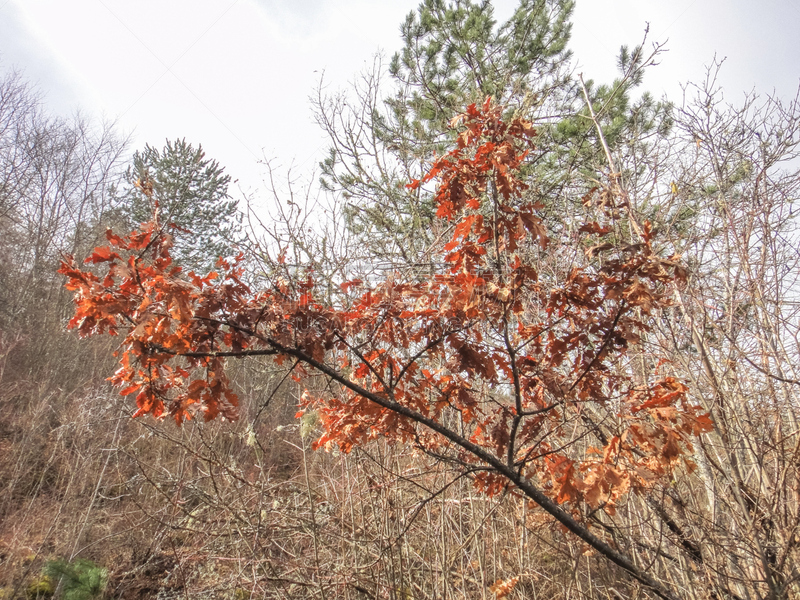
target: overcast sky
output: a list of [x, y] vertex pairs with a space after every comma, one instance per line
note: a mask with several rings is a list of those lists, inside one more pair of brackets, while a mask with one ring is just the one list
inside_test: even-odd
[[[323, 72], [330, 91], [342, 87], [369, 64], [377, 51], [389, 56], [400, 48], [399, 26], [405, 15], [416, 8], [419, 0], [136, 0], [0, 0], [0, 73], [16, 66], [38, 87], [51, 110], [65, 114], [79, 110], [88, 116], [117, 121], [120, 130], [132, 136], [132, 150], [149, 144], [163, 147], [164, 140], [185, 137], [189, 142], [202, 144], [208, 156], [216, 158], [245, 190], [260, 186], [263, 170], [256, 162], [266, 157], [283, 169], [293, 163], [298, 174], [309, 174], [321, 157], [326, 143], [313, 121], [309, 96], [313, 94]], [[620, 45], [639, 43], [648, 22], [651, 41], [666, 42], [667, 51], [645, 82], [651, 91], [680, 100], [680, 83], [700, 79], [714, 56], [726, 59], [722, 80], [728, 100], [735, 103], [749, 90], [793, 98], [800, 83], [800, 3], [795, 0], [577, 0], [572, 46], [579, 69], [588, 78], [609, 82], [615, 74], [615, 59]], [[510, 15], [518, 2], [511, 0], [495, 1], [498, 21]]]

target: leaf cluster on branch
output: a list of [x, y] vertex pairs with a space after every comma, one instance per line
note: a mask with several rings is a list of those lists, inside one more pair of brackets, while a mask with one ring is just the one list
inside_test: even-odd
[[[252, 289], [243, 282], [241, 260], [219, 261], [217, 271], [201, 276], [174, 266], [170, 252], [172, 240], [153, 222], [124, 237], [107, 232], [109, 245], [99, 248], [85, 261], [96, 266], [82, 269], [71, 257], [60, 268], [75, 295], [76, 313], [70, 324], [84, 336], [102, 333], [121, 334], [120, 367], [111, 379], [127, 395], [135, 395], [139, 414], [170, 415], [179, 423], [194, 416], [235, 418], [238, 400], [224, 368], [229, 357], [270, 356], [300, 381], [316, 372], [330, 381], [327, 393], [305, 393], [300, 411], [318, 411], [324, 431], [315, 446], [348, 450], [380, 436], [458, 465], [473, 478], [476, 487], [491, 496], [509, 490], [536, 503], [586, 543], [622, 567], [662, 598], [674, 596], [627, 555], [623, 544], [601, 534], [622, 495], [650, 490], [681, 467], [694, 468], [692, 438], [713, 428], [708, 414], [688, 400], [685, 384], [662, 372], [661, 362], [650, 369], [633, 368], [628, 355], [686, 277], [676, 256], [664, 256], [647, 221], [632, 234], [618, 219], [626, 200], [615, 183], [591, 191], [582, 199], [587, 217], [572, 239], [552, 244], [536, 203], [527, 200], [520, 168], [533, 145], [534, 126], [520, 117], [504, 118], [502, 109], [489, 99], [453, 119], [455, 143], [411, 189], [435, 182], [436, 217], [454, 224], [452, 237], [441, 250], [443, 266], [428, 281], [406, 281], [394, 274], [381, 281], [344, 281], [335, 302], [325, 302], [312, 277], [281, 278], [265, 289]], [[574, 249], [568, 268], [554, 269], [547, 262], [554, 250]]]

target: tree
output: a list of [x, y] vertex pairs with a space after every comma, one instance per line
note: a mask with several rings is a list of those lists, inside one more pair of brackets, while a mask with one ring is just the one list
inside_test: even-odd
[[146, 145], [143, 151], [134, 153], [132, 163], [125, 175], [126, 185], [117, 196], [128, 228], [152, 220], [153, 212], [157, 207], [159, 221], [164, 227], [168, 227], [174, 239], [175, 262], [188, 270], [205, 273], [211, 270], [219, 257], [232, 255], [234, 244], [240, 231], [241, 215], [237, 209], [238, 202], [228, 196], [229, 177], [215, 160], [207, 159], [201, 146], [195, 147], [182, 140], [168, 141], [162, 150]]
[[705, 80], [686, 87], [686, 102], [675, 112], [676, 136], [671, 142], [674, 159], [662, 179], [660, 194], [651, 196], [650, 210], [656, 209], [670, 236], [679, 241], [692, 280], [676, 299], [676, 307], [663, 315], [652, 341], [669, 352], [677, 368], [691, 384], [697, 401], [708, 407], [716, 424], [714, 432], [704, 437], [698, 456], [698, 475], [692, 486], [676, 486], [677, 501], [669, 509], [697, 544], [701, 559], [692, 562], [710, 578], [725, 583], [731, 597], [789, 598], [798, 595], [800, 549], [793, 535], [800, 520], [799, 488], [800, 466], [796, 461], [798, 426], [797, 319], [798, 260], [796, 215], [793, 208], [800, 191], [797, 159], [800, 142], [800, 106], [796, 98], [789, 102], [748, 92], [737, 106], [727, 102], [717, 82], [720, 63], [709, 66]]
[[350, 230], [369, 251], [371, 261], [422, 268], [431, 262], [432, 246], [449, 235], [435, 217], [435, 204], [430, 190], [405, 188], [405, 182], [427, 171], [433, 156], [443, 154], [453, 139], [447, 122], [462, 107], [491, 96], [508, 111], [507, 117], [520, 116], [537, 124], [537, 150], [529, 155], [525, 169], [537, 180], [528, 193], [549, 210], [566, 213], [580, 212], [571, 205], [592, 185], [585, 185], [607, 167], [594, 122], [599, 123], [609, 147], [629, 155], [641, 153], [641, 146], [653, 146], [666, 136], [671, 124], [670, 105], [645, 93], [638, 99], [633, 96], [660, 49], [647, 53], [644, 42], [633, 48], [621, 47], [618, 62], [620, 77], [607, 86], [586, 80], [586, 95], [593, 106], [595, 119], [589, 118], [583, 86], [575, 74], [568, 47], [574, 3], [570, 0], [523, 0], [505, 23], [496, 23], [492, 2], [426, 0], [401, 24], [402, 49], [394, 55], [385, 71], [380, 60], [354, 84], [350, 93], [324, 94], [321, 86], [316, 102], [316, 118], [330, 140], [329, 156], [321, 163], [322, 186], [343, 204], [343, 214]]
[[647, 222], [639, 224], [629, 210], [618, 176], [584, 196], [585, 216], [582, 226], [561, 239], [551, 239], [539, 205], [525, 198], [529, 183], [519, 175], [536, 134], [530, 122], [520, 118], [505, 119], [502, 108], [488, 100], [452, 120], [454, 146], [408, 187], [413, 190], [435, 182], [436, 217], [454, 226], [430, 281], [404, 280], [397, 274], [382, 281], [344, 281], [334, 302], [324, 302], [311, 277], [282, 277], [264, 290], [252, 290], [243, 282], [240, 262], [222, 262], [222, 274], [182, 276], [171, 260], [171, 240], [152, 222], [124, 238], [108, 232], [109, 245], [96, 249], [86, 262], [106, 268], [83, 270], [71, 259], [61, 269], [75, 295], [76, 313], [70, 324], [83, 335], [122, 332], [121, 367], [111, 379], [124, 395], [136, 395], [137, 415], [171, 416], [179, 423], [194, 416], [235, 418], [238, 399], [225, 372], [225, 359], [266, 356], [288, 369], [299, 382], [316, 372], [330, 380], [329, 393], [304, 395], [300, 412], [317, 411], [324, 430], [315, 446], [347, 451], [378, 436], [412, 445], [421, 452], [457, 465], [488, 496], [508, 492], [527, 499], [593, 550], [619, 566], [660, 598], [678, 598], [668, 583], [670, 572], [645, 568], [664, 552], [690, 552], [691, 545], [667, 538], [664, 549], [639, 545], [631, 532], [615, 522], [616, 507], [628, 496], [655, 497], [682, 466], [693, 469], [693, 439], [714, 427], [706, 412], [688, 400], [686, 386], [666, 372], [662, 355], [642, 356], [634, 363], [629, 354], [686, 279], [684, 268]]
[[[564, 105], [576, 97], [574, 85], [570, 84], [568, 43], [573, 0], [522, 0], [508, 22], [497, 24], [491, 2], [425, 0], [401, 25], [403, 47], [388, 64], [388, 91], [380, 59], [355, 87], [352, 99], [345, 94], [326, 96], [321, 89], [316, 101], [316, 119], [331, 141], [328, 158], [321, 164], [323, 187], [343, 198], [348, 225], [362, 240], [374, 258], [393, 260], [397, 256], [406, 264], [430, 262], [429, 247], [439, 234], [432, 195], [421, 189], [409, 190], [404, 184], [428, 170], [433, 155], [445, 153], [453, 138], [447, 122], [463, 107], [492, 96], [510, 112], [516, 111], [531, 121], [535, 115], [565, 115]], [[371, 242], [378, 237], [380, 246]]]
[[[110, 212], [110, 189], [118, 180], [125, 143], [107, 123], [99, 126], [79, 117], [63, 118], [48, 115], [34, 89], [18, 72], [0, 73], [0, 344], [19, 344], [11, 355], [7, 376], [39, 380], [43, 372], [53, 371], [55, 367], [46, 365], [47, 358], [71, 356], [55, 342], [62, 330], [62, 320], [69, 309], [69, 298], [64, 292], [61, 278], [53, 275], [63, 253], [85, 253], [99, 242], [98, 226]], [[62, 381], [67, 382], [74, 368], [65, 365]]]
[[[86, 254], [102, 239], [111, 209], [111, 187], [120, 180], [126, 142], [110, 125], [79, 116], [62, 117], [51, 114], [34, 87], [22, 74], [0, 67], [0, 413], [0, 443], [5, 460], [0, 468], [0, 516], [6, 557], [29, 544], [33, 554], [50, 553], [41, 542], [65, 546], [77, 541], [70, 526], [86, 505], [81, 502], [81, 485], [56, 490], [61, 482], [55, 461], [49, 460], [49, 442], [56, 439], [55, 432], [76, 426], [70, 415], [90, 388], [100, 390], [109, 367], [98, 356], [109, 356], [113, 346], [100, 338], [91, 343], [79, 343], [64, 327], [71, 309], [71, 295], [63, 288], [63, 278], [55, 273], [64, 252]], [[4, 560], [0, 575], [4, 595], [11, 597], [44, 597], [55, 592], [45, 576], [29, 582], [25, 573], [34, 574], [42, 561], [15, 566]], [[102, 478], [103, 469], [89, 466], [89, 455], [99, 459], [101, 454], [73, 445], [58, 454], [74, 477]], [[102, 435], [86, 436], [83, 441], [92, 446], [95, 440], [112, 441]], [[73, 448], [88, 460], [80, 465], [72, 460]], [[36, 520], [48, 521], [49, 532], [42, 536]], [[23, 537], [9, 536], [10, 526], [24, 532]], [[86, 412], [87, 421], [97, 416]]]

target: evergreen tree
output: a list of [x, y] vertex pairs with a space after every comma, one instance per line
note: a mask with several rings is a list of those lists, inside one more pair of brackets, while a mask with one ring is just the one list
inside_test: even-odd
[[72, 562], [68, 562], [62, 559], [57, 559], [46, 563], [44, 570], [45, 574], [53, 581], [60, 581], [62, 588], [61, 597], [65, 600], [90, 600], [101, 597], [107, 585], [108, 579], [108, 570], [87, 559], [76, 559]]
[[150, 220], [157, 206], [159, 223], [170, 228], [174, 239], [174, 254], [177, 264], [188, 270], [193, 270], [199, 273], [211, 270], [219, 257], [230, 255], [241, 228], [241, 215], [237, 207], [238, 202], [227, 195], [230, 178], [215, 160], [207, 159], [201, 146], [195, 147], [182, 139], [168, 142], [162, 150], [146, 145], [144, 150], [136, 152], [125, 176], [126, 185], [119, 195], [121, 213], [128, 227]]
[[570, 56], [566, 46], [572, 28], [568, 20], [574, 7], [573, 0], [522, 0], [510, 19], [498, 27], [491, 2], [487, 0], [477, 3], [467, 0], [446, 3], [442, 0], [425, 0], [416, 13], [410, 13], [401, 27], [404, 48], [392, 58], [389, 72], [401, 86], [401, 91], [388, 102], [398, 120], [417, 133], [427, 133], [434, 141], [447, 131], [450, 118], [472, 102], [480, 102], [491, 95], [497, 103], [509, 106], [519, 106], [544, 90], [544, 86], [564, 83], [564, 75], [558, 73]]
[[491, 2], [425, 0], [400, 26], [403, 48], [393, 57], [388, 69], [393, 90], [386, 98], [379, 89], [380, 73], [370, 74], [356, 91], [357, 103], [339, 97], [319, 98], [316, 117], [333, 142], [328, 158], [322, 164], [323, 187], [342, 196], [346, 203], [345, 214], [350, 230], [368, 241], [381, 240], [383, 249], [370, 245], [373, 254], [390, 259], [398, 256], [406, 263], [424, 262], [426, 249], [437, 235], [429, 190], [407, 190], [405, 183], [420, 176], [434, 155], [443, 152], [450, 140], [449, 120], [471, 102], [481, 103], [488, 95], [511, 110], [528, 111], [532, 106], [545, 107], [562, 102], [562, 89], [569, 83], [567, 42], [570, 34], [569, 18], [575, 3], [571, 0], [522, 0], [509, 20], [498, 26]]
[[330, 154], [321, 166], [323, 187], [344, 200], [347, 226], [369, 248], [372, 256], [406, 265], [426, 263], [430, 246], [442, 236], [433, 213], [430, 190], [406, 188], [451, 141], [450, 119], [470, 103], [480, 103], [490, 95], [508, 111], [532, 121], [537, 129], [536, 150], [529, 155], [524, 172], [536, 183], [528, 193], [547, 210], [563, 211], [582, 197], [608, 165], [586, 102], [587, 95], [607, 143], [620, 155], [619, 166], [626, 170], [630, 161], [624, 159], [664, 139], [671, 123], [670, 106], [645, 94], [635, 101], [632, 97], [647, 66], [653, 63], [640, 46], [621, 49], [619, 60], [620, 77], [609, 86], [586, 81], [586, 95], [574, 72], [568, 47], [573, 0], [522, 0], [509, 20], [498, 25], [490, 0], [425, 0], [401, 25], [403, 47], [393, 58], [388, 69], [393, 92], [382, 94], [380, 73], [367, 74], [355, 88], [356, 100], [345, 96], [319, 97], [316, 118], [331, 138]]

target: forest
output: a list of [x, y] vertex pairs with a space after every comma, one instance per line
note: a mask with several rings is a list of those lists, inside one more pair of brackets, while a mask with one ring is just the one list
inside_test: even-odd
[[344, 599], [354, 600], [545, 599], [779, 600], [800, 597], [800, 257], [794, 204], [800, 195], [800, 103], [754, 92], [732, 105], [717, 82], [724, 64], [709, 64], [704, 81], [686, 83], [683, 99], [654, 98], [643, 84], [663, 49], [649, 41], [619, 50], [617, 79], [600, 83], [577, 71], [569, 47], [573, 0], [522, 0], [509, 20], [497, 23], [490, 1], [425, 0], [401, 25], [400, 50], [387, 62], [379, 58], [345, 90], [317, 89], [312, 116], [327, 136], [327, 156], [304, 184], [266, 165], [273, 187], [269, 211], [234, 197], [229, 174], [194, 141], [179, 139], [133, 151], [115, 128], [84, 117], [52, 117], [26, 77], [0, 64], [0, 498], [0, 599]]

